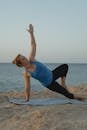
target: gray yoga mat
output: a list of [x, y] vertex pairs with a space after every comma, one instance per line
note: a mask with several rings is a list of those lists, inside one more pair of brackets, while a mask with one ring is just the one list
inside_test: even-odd
[[76, 100], [62, 99], [57, 98], [59, 99], [56, 98], [50, 98], [36, 99], [30, 99], [30, 101], [25, 101], [25, 99], [15, 98], [9, 98], [9, 102], [12, 103], [20, 105], [29, 105], [38, 106], [51, 105], [55, 105], [60, 104], [58, 105], [65, 104], [83, 104], [87, 105], [87, 101], [84, 102]]

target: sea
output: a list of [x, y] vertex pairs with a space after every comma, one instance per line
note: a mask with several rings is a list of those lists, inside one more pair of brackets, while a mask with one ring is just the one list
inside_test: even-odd
[[[19, 68], [14, 65], [10, 63], [0, 63], [0, 92], [18, 91], [24, 91], [24, 86], [23, 71], [24, 71], [23, 68]], [[67, 86], [78, 86], [82, 84], [87, 84], [87, 64], [74, 63], [72, 64], [73, 63], [68, 63], [69, 67], [69, 69], [66, 80]], [[41, 91], [45, 89], [45, 87], [40, 83], [36, 80], [32, 78], [31, 79], [31, 89], [37, 91]], [[58, 66], [62, 64], [60, 63], [45, 63], [51, 70], [55, 69]], [[60, 83], [60, 79], [58, 79], [59, 84]]]

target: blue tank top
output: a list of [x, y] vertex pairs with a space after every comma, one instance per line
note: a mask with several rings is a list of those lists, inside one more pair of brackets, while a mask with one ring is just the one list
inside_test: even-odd
[[43, 63], [36, 61], [32, 61], [34, 62], [30, 62], [36, 66], [35, 70], [32, 72], [28, 70], [26, 71], [30, 73], [32, 77], [38, 80], [45, 86], [47, 86], [51, 84], [53, 77], [52, 71], [45, 65]]

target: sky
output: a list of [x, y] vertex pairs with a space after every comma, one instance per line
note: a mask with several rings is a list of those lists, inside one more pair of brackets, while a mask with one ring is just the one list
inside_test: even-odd
[[37, 45], [36, 59], [41, 61], [43, 62], [64, 63], [87, 63], [87, 11], [87, 0], [6, 0], [0, 0], [0, 62], [10, 62], [15, 58], [18, 53], [22, 54], [27, 57], [29, 56], [30, 48], [30, 37], [27, 31], [25, 30], [29, 27], [27, 26], [32, 23], [34, 27], [34, 33]]

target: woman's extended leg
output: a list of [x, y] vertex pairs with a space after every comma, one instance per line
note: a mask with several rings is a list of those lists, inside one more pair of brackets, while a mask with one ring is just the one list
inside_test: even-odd
[[55, 81], [51, 83], [52, 84], [47, 87], [47, 88], [58, 93], [62, 94], [67, 97], [71, 99], [74, 99], [74, 94], [70, 93], [68, 90], [63, 87], [58, 83]]
[[51, 83], [52, 84], [47, 87], [47, 88], [51, 90], [61, 94], [65, 96], [70, 99], [74, 99], [78, 100], [83, 101], [87, 100], [87, 98], [76, 95], [70, 92], [65, 88], [63, 87], [55, 81]]

